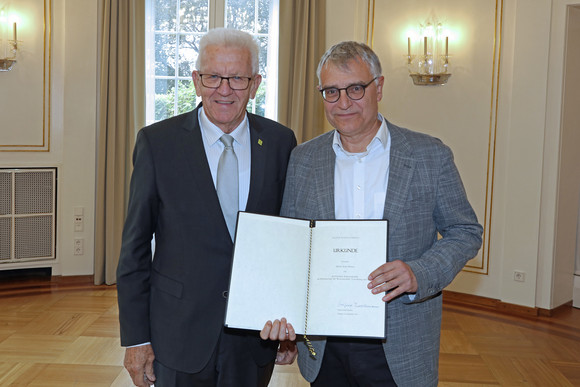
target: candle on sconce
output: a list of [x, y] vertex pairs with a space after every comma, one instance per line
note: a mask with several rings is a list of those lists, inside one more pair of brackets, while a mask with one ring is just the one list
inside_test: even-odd
[[0, 11], [0, 58], [8, 58], [8, 44], [7, 42], [9, 38], [8, 23], [4, 10]]
[[426, 58], [427, 54], [427, 38], [425, 35], [424, 40], [424, 55]]
[[410, 58], [411, 54], [411, 40], [409, 36], [408, 38], [408, 55]]
[[4, 22], [5, 20], [4, 11], [0, 11], [0, 49], [3, 45], [4, 41]]
[[448, 37], [446, 37], [445, 40], [445, 56], [447, 59], [448, 55]]
[[17, 24], [15, 21], [13, 24], [13, 34], [14, 42], [16, 45], [17, 39]]

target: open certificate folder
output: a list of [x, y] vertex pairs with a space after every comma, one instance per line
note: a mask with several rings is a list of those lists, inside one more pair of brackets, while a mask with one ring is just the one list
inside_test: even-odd
[[295, 329], [297, 334], [385, 338], [386, 307], [381, 294], [374, 295], [367, 287], [369, 274], [387, 261], [387, 232], [388, 222], [384, 220], [323, 220], [314, 221], [239, 212], [225, 325], [229, 327], [256, 330], [261, 330], [266, 321], [286, 317]]

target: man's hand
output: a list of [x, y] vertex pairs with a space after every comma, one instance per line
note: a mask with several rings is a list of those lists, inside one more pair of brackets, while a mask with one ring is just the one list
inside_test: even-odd
[[153, 369], [154, 354], [151, 344], [141, 346], [126, 348], [124, 361], [124, 365], [130, 375], [135, 386], [140, 387], [148, 387], [154, 384], [156, 378]]
[[368, 278], [371, 282], [368, 284], [368, 288], [372, 289], [372, 293], [376, 294], [384, 292], [388, 292], [382, 299], [385, 303], [404, 293], [415, 293], [418, 288], [417, 280], [409, 265], [399, 260], [388, 262], [382, 265], [370, 274]]
[[292, 364], [297, 356], [298, 351], [296, 345], [296, 341], [281, 341], [277, 352], [275, 364], [282, 365], [287, 365]]
[[260, 337], [264, 340], [273, 340], [285, 341], [289, 340], [291, 341], [295, 341], [296, 337], [295, 331], [291, 323], [287, 323], [286, 317], [279, 320], [274, 320], [273, 324], [271, 321], [267, 321], [260, 333]]
[[292, 364], [297, 355], [297, 349], [295, 341], [296, 337], [295, 331], [293, 327], [284, 317], [279, 320], [273, 320], [275, 322], [267, 321], [260, 333], [260, 337], [264, 340], [276, 340], [280, 341], [280, 345], [278, 349], [275, 363], [281, 365]]

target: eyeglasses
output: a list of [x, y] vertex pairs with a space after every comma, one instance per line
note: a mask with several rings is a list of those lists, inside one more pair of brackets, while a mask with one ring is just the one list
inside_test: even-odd
[[226, 80], [229, 86], [233, 90], [244, 90], [248, 88], [252, 78], [248, 77], [234, 76], [229, 77], [225, 77], [213, 74], [199, 74], [203, 86], [209, 88], [216, 89], [220, 87], [223, 80]]
[[324, 100], [330, 103], [336, 103], [340, 98], [340, 91], [345, 90], [346, 95], [352, 100], [359, 100], [363, 98], [365, 94], [365, 89], [374, 81], [379, 77], [376, 77], [366, 84], [357, 84], [351, 85], [345, 88], [337, 88], [333, 87], [320, 90], [321, 93]]

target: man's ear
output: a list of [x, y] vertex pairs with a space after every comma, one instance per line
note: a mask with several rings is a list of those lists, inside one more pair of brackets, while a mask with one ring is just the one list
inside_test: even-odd
[[250, 85], [250, 98], [253, 99], [255, 98], [257, 91], [261, 83], [262, 79], [261, 75], [260, 74], [256, 74], [252, 79]]
[[195, 71], [192, 71], [192, 79], [194, 83], [195, 86], [196, 96], [201, 96], [200, 91], [202, 86], [201, 83], [201, 78], [198, 71], [197, 70], [193, 70]]
[[381, 76], [377, 78], [377, 101], [381, 101], [383, 94], [384, 76], [381, 75]]

